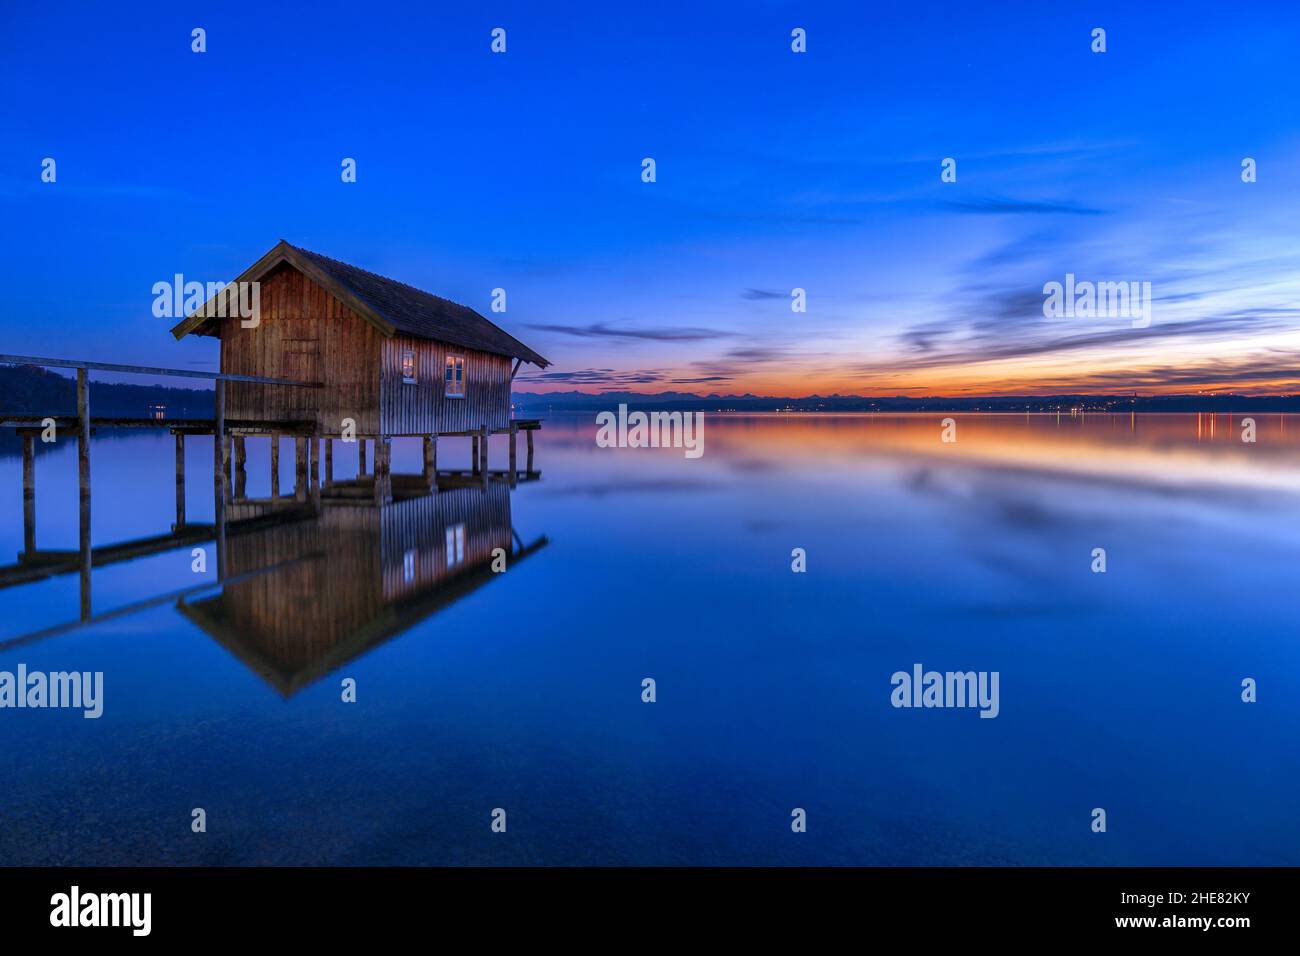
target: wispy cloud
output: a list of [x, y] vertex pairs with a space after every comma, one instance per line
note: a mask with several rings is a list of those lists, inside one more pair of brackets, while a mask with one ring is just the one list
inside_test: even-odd
[[581, 369], [581, 370], [523, 373], [516, 377], [516, 383], [550, 384], [594, 385], [606, 387], [663, 384], [669, 379], [666, 372], [655, 370]]
[[[929, 369], [1064, 353], [1114, 345], [1138, 345], [1159, 341], [1188, 340], [1218, 335], [1235, 337], [1293, 330], [1300, 319], [1300, 310], [1263, 310], [1244, 310], [1197, 319], [1133, 328], [1128, 325], [1105, 330], [1052, 335], [1039, 339], [1020, 336], [1005, 328], [994, 334], [987, 323], [981, 322], [963, 329], [946, 329], [936, 326], [910, 330], [901, 336], [905, 352], [912, 353], [886, 363], [863, 366], [872, 372]], [[1045, 320], [1039, 312], [1036, 322], [1049, 328], [1060, 320]]]
[[1024, 215], [1064, 214], [1069, 215], [1097, 216], [1106, 214], [1106, 210], [1080, 205], [1075, 203], [1044, 200], [1025, 200], [1002, 198], [975, 198], [973, 199], [940, 201], [939, 206], [944, 209], [959, 213], [990, 215], [1003, 215], [1007, 214]]
[[729, 337], [734, 333], [711, 329], [694, 327], [622, 328], [611, 327], [603, 323], [594, 323], [584, 326], [557, 324], [530, 324], [528, 328], [581, 338], [606, 339], [631, 339], [657, 341], [696, 341], [718, 339]]

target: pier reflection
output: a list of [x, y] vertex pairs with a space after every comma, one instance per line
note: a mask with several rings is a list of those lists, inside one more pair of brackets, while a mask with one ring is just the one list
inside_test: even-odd
[[77, 551], [23, 550], [17, 564], [0, 569], [0, 588], [16, 587], [67, 574], [80, 574], [88, 603], [90, 566], [98, 568], [190, 547], [204, 547], [217, 572], [216, 580], [168, 591], [93, 615], [84, 612], [80, 618], [0, 642], [0, 650], [14, 649], [89, 625], [170, 604], [284, 696], [290, 696], [485, 585], [549, 543], [544, 535], [526, 544], [513, 527], [511, 495], [517, 483], [539, 480], [540, 474], [438, 472], [435, 481], [388, 475], [382, 494], [375, 494], [373, 477], [312, 487], [306, 496], [263, 498], [221, 496], [213, 524], [178, 523], [167, 533], [92, 549], [87, 562]]
[[[547, 544], [545, 536], [526, 545], [512, 528], [510, 487], [505, 482], [477, 483], [384, 503], [327, 499], [315, 517], [226, 538], [223, 575], [234, 581], [208, 597], [179, 599], [177, 608], [284, 696], [291, 695], [482, 586]], [[269, 504], [235, 502], [227, 508], [232, 522], [250, 520]], [[268, 574], [253, 574], [260, 568], [275, 568]]]

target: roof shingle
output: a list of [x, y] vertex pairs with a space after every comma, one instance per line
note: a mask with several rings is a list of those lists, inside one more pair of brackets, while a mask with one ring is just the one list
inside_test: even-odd
[[550, 365], [549, 361], [472, 309], [406, 284], [299, 247], [284, 243], [370, 308], [401, 333], [524, 360], [540, 367]]
[[178, 340], [188, 334], [214, 335], [213, 317], [228, 314], [219, 296], [231, 294], [236, 283], [256, 281], [285, 262], [331, 293], [387, 335], [399, 333], [518, 359], [545, 368], [550, 362], [474, 310], [406, 284], [296, 246], [282, 240], [232, 283], [170, 330]]

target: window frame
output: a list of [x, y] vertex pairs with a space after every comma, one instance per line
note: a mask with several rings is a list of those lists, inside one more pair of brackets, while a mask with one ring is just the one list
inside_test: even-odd
[[[414, 349], [403, 349], [401, 353], [399, 366], [401, 373], [403, 384], [418, 385], [418, 363], [415, 351]], [[407, 360], [410, 359], [410, 375], [407, 374]]]
[[463, 522], [455, 525], [446, 527], [445, 532], [446, 558], [446, 566], [449, 570], [465, 563], [466, 538], [466, 526]]
[[[467, 374], [467, 364], [463, 355], [448, 353], [445, 358], [444, 365], [444, 396], [447, 398], [464, 399], [466, 394]], [[455, 373], [458, 369], [459, 391], [452, 390], [457, 380]]]

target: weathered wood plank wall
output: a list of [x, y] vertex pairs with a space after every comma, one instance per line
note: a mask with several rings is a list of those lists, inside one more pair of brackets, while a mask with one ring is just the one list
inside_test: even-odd
[[325, 388], [312, 389], [227, 382], [227, 418], [262, 420], [315, 420], [322, 434], [339, 435], [343, 417], [355, 419], [358, 435], [380, 434], [379, 401], [379, 344], [383, 337], [379, 331], [323, 289], [289, 266], [280, 266], [261, 281], [259, 326], [244, 329], [237, 318], [220, 320], [222, 372], [325, 382]]
[[[381, 390], [382, 421], [386, 434], [404, 436], [468, 431], [485, 425], [493, 429], [506, 427], [510, 421], [511, 358], [431, 341], [398, 335], [382, 341]], [[464, 398], [447, 397], [445, 393], [445, 362], [448, 355], [465, 358]], [[402, 366], [403, 352], [414, 351], [417, 383], [409, 384], [403, 381]]]
[[[325, 388], [311, 389], [230, 382], [227, 386], [227, 418], [266, 421], [315, 420], [321, 435], [340, 435], [343, 418], [354, 418], [358, 435], [408, 436], [504, 428], [510, 423], [511, 358], [402, 335], [387, 337], [329, 293], [286, 264], [261, 280], [259, 326], [245, 329], [237, 319], [221, 320], [222, 372], [324, 382]], [[464, 397], [448, 397], [445, 387], [445, 362], [448, 355], [465, 358]], [[417, 382], [405, 383], [401, 361], [408, 350], [415, 355]]]

